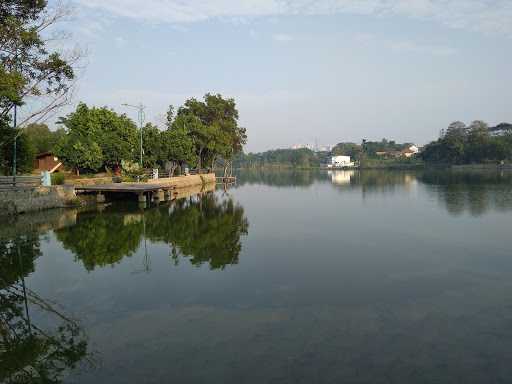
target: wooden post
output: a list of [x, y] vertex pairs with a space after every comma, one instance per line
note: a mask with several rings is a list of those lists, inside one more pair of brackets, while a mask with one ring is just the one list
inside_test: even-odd
[[105, 203], [106, 200], [105, 195], [100, 192], [96, 195], [96, 199], [97, 203], [101, 203], [99, 204]]
[[164, 191], [161, 189], [154, 193], [153, 198], [154, 202], [158, 203], [159, 202], [164, 201]]

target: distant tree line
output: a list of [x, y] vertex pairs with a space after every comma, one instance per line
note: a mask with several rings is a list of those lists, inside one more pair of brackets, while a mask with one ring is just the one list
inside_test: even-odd
[[506, 123], [490, 128], [485, 122], [477, 120], [466, 126], [463, 122], [457, 121], [450, 124], [446, 130], [442, 130], [439, 139], [425, 146], [422, 152], [422, 157], [427, 163], [450, 164], [464, 164], [509, 161], [512, 160], [512, 125]]
[[403, 151], [413, 145], [412, 143], [398, 143], [395, 141], [384, 138], [380, 141], [368, 141], [363, 139], [361, 144], [359, 144], [348, 142], [342, 142], [337, 144], [331, 151], [334, 156], [343, 155], [348, 156], [357, 161], [361, 160], [363, 157], [368, 158], [378, 158], [378, 153], [390, 153]]
[[349, 156], [356, 161], [360, 161], [364, 158], [378, 158], [377, 152], [399, 152], [411, 146], [411, 143], [397, 143], [392, 140], [388, 140], [384, 138], [380, 141], [369, 141], [363, 140], [361, 144], [349, 142], [340, 142], [329, 151], [316, 152], [306, 148], [294, 149], [281, 149], [271, 150], [259, 153], [241, 153], [235, 158], [234, 165], [238, 168], [284, 167], [303, 168], [315, 168], [320, 166], [321, 164], [330, 163], [331, 157], [340, 155]]
[[306, 168], [319, 167], [322, 162], [325, 162], [330, 155], [328, 152], [315, 152], [306, 148], [299, 149], [279, 149], [258, 153], [251, 153], [247, 154], [241, 153], [234, 159], [234, 166], [238, 168], [243, 168], [280, 167], [286, 168], [290, 167], [297, 168]]

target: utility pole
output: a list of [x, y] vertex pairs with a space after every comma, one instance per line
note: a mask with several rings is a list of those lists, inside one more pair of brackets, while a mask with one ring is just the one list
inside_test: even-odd
[[14, 187], [16, 184], [17, 162], [17, 106], [16, 104], [14, 105], [13, 122], [14, 135], [13, 150], [13, 162], [12, 167], [13, 179]]
[[[14, 104], [13, 121], [14, 136], [13, 147], [13, 162], [12, 166], [13, 182], [14, 186], [16, 186], [17, 162], [17, 109], [17, 105], [16, 103]], [[19, 70], [18, 69], [18, 63], [17, 46], [16, 49], [14, 67], [15, 71]]]
[[143, 125], [145, 117], [144, 109], [147, 108], [141, 103], [138, 105], [132, 105], [125, 103], [121, 105], [128, 107], [136, 109], [138, 112], [138, 116], [140, 128], [140, 162], [141, 170], [143, 167]]

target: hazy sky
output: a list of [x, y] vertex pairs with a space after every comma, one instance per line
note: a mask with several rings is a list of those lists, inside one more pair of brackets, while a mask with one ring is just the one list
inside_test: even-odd
[[342, 141], [387, 138], [423, 144], [436, 137], [439, 131], [452, 121], [482, 119], [492, 124], [512, 120], [512, 0], [124, 0], [73, 0], [76, 16], [64, 26], [73, 33], [73, 39], [88, 49], [88, 65], [80, 80], [75, 100], [95, 105], [107, 105], [120, 112], [126, 111], [120, 104], [143, 102], [148, 108], [148, 120], [158, 123], [169, 104], [180, 105], [189, 96], [201, 97], [206, 92], [220, 93], [237, 100], [242, 124], [248, 129], [249, 138], [248, 151], [258, 151], [301, 143], [333, 144]]

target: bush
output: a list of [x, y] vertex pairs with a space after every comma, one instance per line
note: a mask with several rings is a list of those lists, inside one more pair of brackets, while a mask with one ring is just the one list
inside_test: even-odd
[[65, 180], [65, 175], [61, 173], [55, 173], [51, 174], [51, 184], [54, 185], [63, 185]]

